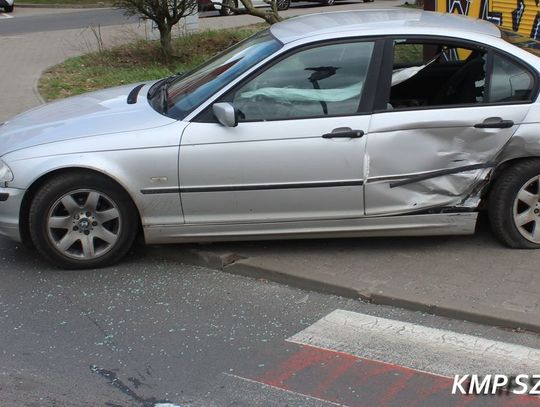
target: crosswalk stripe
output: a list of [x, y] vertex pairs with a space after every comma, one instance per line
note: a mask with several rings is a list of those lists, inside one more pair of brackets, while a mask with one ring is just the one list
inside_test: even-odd
[[223, 374], [229, 377], [232, 377], [239, 380], [256, 384], [260, 386], [264, 386], [270, 388], [271, 388], [297, 396], [304, 398], [313, 400], [317, 401], [321, 403], [321, 405], [327, 406], [346, 407], [345, 405], [316, 397], [310, 395], [297, 392], [287, 389], [280, 387], [274, 386], [270, 384], [240, 376], [235, 375], [230, 373], [224, 372]]
[[335, 310], [309, 327], [287, 339], [287, 341], [345, 353], [360, 357], [398, 365], [442, 376], [452, 377], [457, 374], [477, 374], [481, 375], [498, 373], [511, 375], [522, 374], [540, 374], [540, 351], [533, 348], [440, 329], [343, 310]]

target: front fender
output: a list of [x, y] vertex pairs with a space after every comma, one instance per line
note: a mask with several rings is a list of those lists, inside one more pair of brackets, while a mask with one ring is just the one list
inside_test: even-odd
[[100, 173], [116, 181], [130, 196], [137, 207], [141, 216], [141, 224], [145, 226], [183, 223], [183, 215], [179, 193], [162, 195], [158, 194], [145, 195], [141, 193], [141, 189], [161, 187], [165, 188], [178, 186], [177, 162], [178, 158], [178, 146], [170, 146], [148, 149], [137, 149], [84, 153], [64, 154], [52, 156], [37, 157], [15, 160], [6, 157], [15, 177], [9, 186], [17, 189], [28, 190], [45, 177], [52, 173], [60, 170], [79, 169], [86, 169]]

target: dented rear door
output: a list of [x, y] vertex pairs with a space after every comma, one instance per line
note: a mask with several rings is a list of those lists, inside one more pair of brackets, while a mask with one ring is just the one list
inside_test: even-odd
[[528, 112], [530, 105], [517, 104], [501, 106], [476, 106], [406, 111], [386, 111], [373, 115], [367, 140], [365, 163], [365, 201], [366, 215], [398, 214], [435, 208], [460, 207], [477, 207], [478, 199], [468, 199], [478, 186], [485, 180], [493, 166], [493, 160], [516, 131]]

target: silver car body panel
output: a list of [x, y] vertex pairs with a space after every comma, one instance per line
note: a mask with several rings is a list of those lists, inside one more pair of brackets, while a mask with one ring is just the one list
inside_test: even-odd
[[347, 237], [415, 236], [434, 235], [465, 235], [474, 233], [478, 213], [458, 213], [456, 214], [410, 215], [401, 216], [352, 218], [312, 221], [242, 223], [191, 225], [165, 225], [161, 227], [145, 227], [145, 236], [148, 243], [202, 242], [207, 241], [256, 240], [316, 238]]
[[[9, 186], [25, 191], [37, 180], [48, 173], [64, 169], [84, 168], [105, 174], [115, 180], [129, 193], [138, 209], [144, 225], [182, 223], [183, 219], [179, 194], [164, 197], [142, 194], [140, 189], [178, 187], [178, 148], [182, 132], [187, 123], [170, 119], [155, 112], [146, 101], [147, 86], [141, 93], [137, 104], [127, 105], [126, 100], [128, 93], [134, 86], [116, 88], [67, 99], [61, 102], [49, 104], [20, 115], [0, 128], [0, 150], [12, 152], [2, 155], [16, 176]], [[73, 106], [79, 106], [87, 113], [78, 121], [71, 117], [75, 115]], [[7, 205], [0, 202], [1, 213]], [[66, 119], [62, 120], [62, 112], [66, 113]], [[118, 131], [127, 127], [128, 131]]]
[[[233, 129], [210, 123], [192, 123], [185, 130], [180, 151], [179, 168], [184, 212], [186, 223], [243, 222], [258, 222], [323, 219], [341, 217], [356, 217], [364, 215], [363, 168], [363, 157], [365, 153], [365, 138], [349, 139], [323, 139], [322, 135], [340, 127], [349, 127], [353, 129], [368, 129], [370, 115], [360, 116], [266, 122], [263, 127], [258, 123], [243, 123]], [[207, 165], [209, 159], [213, 166]]]
[[[409, 111], [389, 111], [373, 115], [368, 136], [368, 147], [366, 183], [366, 215], [396, 214], [435, 207], [478, 206], [476, 201], [464, 202], [487, 177], [496, 165], [494, 159], [511, 138], [525, 118], [530, 107], [526, 105], [506, 105], [502, 113], [500, 106], [479, 106], [472, 109], [468, 107]], [[502, 116], [507, 120], [512, 120], [516, 125], [505, 129], [478, 129], [473, 125], [483, 122], [486, 118]], [[394, 152], [399, 152], [399, 156], [390, 152], [390, 147]]]
[[403, 8], [392, 8], [394, 9], [350, 10], [307, 15], [297, 17], [285, 21], [280, 24], [272, 26], [271, 30], [274, 36], [282, 42], [287, 43], [307, 38], [312, 38], [316, 36], [334, 37], [338, 32], [356, 36], [368, 36], [373, 34], [419, 32], [426, 29], [431, 32], [437, 28], [441, 33], [447, 30], [471, 34], [479, 34], [500, 37], [500, 31], [495, 25], [483, 20], [473, 20], [465, 16], [435, 13]]
[[[148, 243], [257, 238], [452, 234], [473, 233], [477, 213], [447, 213], [417, 214], [413, 212], [445, 207], [474, 211], [478, 205], [482, 188], [498, 165], [511, 159], [540, 155], [540, 108], [538, 104], [402, 111], [391, 111], [347, 118], [347, 124], [340, 118], [317, 119], [259, 123], [240, 123], [238, 127], [226, 128], [216, 124], [191, 122], [195, 117], [232, 87], [270, 60], [299, 46], [330, 39], [420, 35], [453, 38], [485, 44], [517, 57], [538, 71], [540, 66], [538, 58], [502, 40], [497, 28], [487, 23], [454, 16], [438, 15], [414, 10], [387, 10], [331, 13], [295, 18], [273, 26], [270, 31], [285, 44], [278, 52], [256, 65], [215, 94], [182, 121], [176, 121], [156, 113], [146, 101], [147, 85], [141, 90], [137, 103], [128, 105], [125, 98], [135, 84], [68, 99], [35, 109], [17, 117], [0, 128], [0, 155], [13, 171], [15, 178], [8, 186], [9, 200], [0, 203], [0, 234], [19, 240], [21, 235], [16, 232], [23, 192], [43, 176], [55, 170], [85, 168], [100, 172], [116, 180], [131, 196], [140, 213]], [[501, 131], [471, 129], [471, 125], [487, 117], [511, 118], [517, 125]], [[366, 131], [363, 138], [352, 140], [323, 140], [320, 134], [345, 126]], [[429, 158], [411, 146], [423, 145], [433, 153]], [[458, 170], [468, 166], [479, 167], [442, 175], [437, 171]], [[409, 182], [416, 177], [426, 175], [426, 179]], [[408, 127], [401, 127], [407, 117]]]
[[25, 191], [20, 189], [12, 188], [0, 188], [0, 194], [8, 194], [9, 198], [5, 201], [0, 202], [0, 236], [4, 236], [16, 241], [21, 241], [21, 237], [19, 225], [19, 213]]
[[499, 164], [523, 157], [540, 157], [540, 104], [536, 103], [531, 105], [527, 115], [513, 136], [501, 150], [495, 160]]
[[[55, 143], [61, 143], [64, 148], [64, 142], [72, 139], [81, 140], [89, 137], [104, 136], [155, 128], [173, 123], [176, 121], [157, 113], [146, 103], [139, 103], [128, 105], [126, 101], [127, 95], [137, 85], [134, 84], [81, 95], [50, 103], [45, 106], [40, 106], [23, 113], [8, 121], [0, 129], [0, 156], [18, 150], [48, 144], [50, 149], [48, 153], [53, 153], [57, 148]], [[144, 101], [149, 86], [145, 86], [139, 93], [139, 98]], [[116, 136], [110, 136], [106, 145], [108, 150], [111, 143], [114, 148]], [[94, 150], [100, 144], [94, 143]]]

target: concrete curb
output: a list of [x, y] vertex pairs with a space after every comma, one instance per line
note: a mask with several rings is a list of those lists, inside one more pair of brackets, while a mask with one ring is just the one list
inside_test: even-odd
[[367, 289], [361, 293], [355, 289], [330, 280], [327, 276], [318, 275], [315, 273], [308, 278], [279, 270], [275, 270], [258, 265], [251, 259], [247, 259], [233, 252], [218, 252], [195, 248], [188, 248], [175, 251], [174, 257], [184, 263], [205, 267], [233, 274], [259, 279], [263, 279], [293, 286], [298, 288], [355, 299], [359, 299], [374, 304], [391, 306], [462, 320], [509, 329], [524, 330], [540, 333], [540, 325], [527, 320], [527, 316], [519, 312], [507, 311], [501, 312], [497, 315], [493, 315], [494, 309], [478, 306], [473, 309], [461, 309], [458, 304], [440, 302], [436, 304], [421, 298], [413, 300], [407, 295], [406, 291], [385, 289]]
[[371, 302], [375, 304], [384, 305], [389, 305], [401, 308], [433, 314], [454, 319], [462, 320], [509, 329], [524, 330], [540, 333], [540, 325], [526, 320], [521, 313], [508, 311], [505, 312], [500, 315], [492, 315], [493, 310], [482, 307], [475, 309], [468, 310], [460, 309], [450, 304], [430, 304], [426, 302], [414, 301], [404, 297], [397, 292], [395, 293], [380, 291], [371, 295]]
[[41, 72], [38, 78], [34, 80], [33, 87], [33, 93], [37, 99], [40, 103], [40, 104], [44, 104], [47, 103], [47, 102], [44, 97], [40, 94], [39, 89], [39, 82], [44, 73], [48, 68], [47, 68]]

